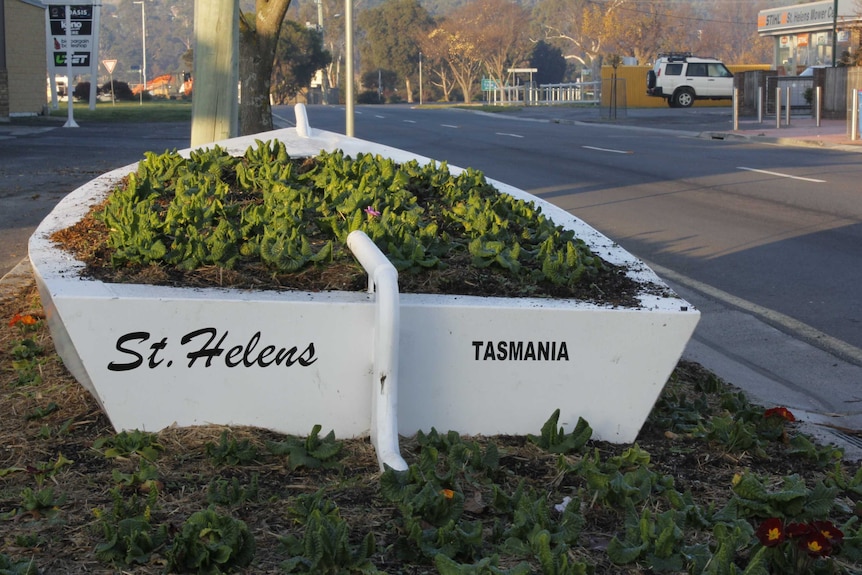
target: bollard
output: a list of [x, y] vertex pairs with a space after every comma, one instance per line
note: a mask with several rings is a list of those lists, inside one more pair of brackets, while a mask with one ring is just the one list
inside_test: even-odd
[[763, 87], [759, 85], [758, 89], [757, 102], [757, 106], [758, 124], [762, 124], [763, 120]]
[[738, 104], [739, 106], [738, 97], [738, 88], [734, 88], [732, 96], [733, 122], [733, 131], [739, 131], [739, 111]]
[[781, 88], [776, 88], [776, 95], [775, 99], [776, 107], [776, 128], [781, 129]]
[[785, 125], [788, 126], [790, 125], [791, 101], [791, 94], [792, 88], [788, 87], [786, 91], [785, 116]]
[[816, 126], [819, 127], [821, 126], [821, 87], [817, 85], [815, 92], [815, 114]]

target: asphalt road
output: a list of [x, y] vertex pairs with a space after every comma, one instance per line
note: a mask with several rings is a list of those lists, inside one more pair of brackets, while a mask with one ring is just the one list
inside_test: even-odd
[[108, 171], [138, 161], [146, 151], [162, 152], [168, 149], [181, 149], [190, 146], [190, 123], [123, 124], [78, 122], [79, 128], [63, 128], [64, 121], [53, 118], [14, 119], [10, 124], [0, 124], [0, 278], [27, 256], [27, 242], [34, 229], [62, 197], [88, 181]]

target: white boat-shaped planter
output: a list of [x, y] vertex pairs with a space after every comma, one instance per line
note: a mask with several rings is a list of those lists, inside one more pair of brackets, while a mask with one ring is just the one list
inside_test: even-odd
[[[29, 254], [55, 345], [66, 366], [97, 400], [116, 429], [159, 430], [166, 427], [213, 424], [258, 426], [293, 435], [307, 435], [315, 423], [343, 438], [371, 435], [382, 463], [404, 468], [397, 450], [398, 435], [409, 436], [420, 430], [456, 431], [466, 435], [537, 434], [554, 410], [560, 409], [559, 425], [569, 432], [582, 416], [593, 428], [593, 438], [619, 443], [634, 441], [699, 320], [699, 312], [673, 293], [649, 268], [606, 237], [562, 209], [511, 186], [490, 180], [501, 192], [535, 202], [555, 223], [571, 229], [607, 262], [627, 267], [629, 275], [646, 285], [638, 307], [616, 307], [571, 300], [500, 298], [396, 293], [380, 308], [381, 292], [286, 292], [188, 288], [106, 283], [82, 277], [83, 264], [51, 242], [51, 234], [75, 224], [127, 174], [136, 169], [136, 163], [100, 176], [63, 198], [30, 239]], [[323, 149], [374, 153], [400, 161], [429, 159], [386, 146], [310, 128], [303, 108], [297, 107], [297, 127], [217, 143], [233, 153], [241, 154], [258, 139], [283, 140], [291, 157], [313, 156]]]

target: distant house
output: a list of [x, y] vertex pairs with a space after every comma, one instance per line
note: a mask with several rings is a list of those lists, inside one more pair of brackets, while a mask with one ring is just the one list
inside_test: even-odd
[[1, 0], [4, 4], [4, 28], [0, 37], [5, 39], [5, 56], [7, 75], [7, 91], [10, 116], [35, 115], [43, 112], [47, 102], [46, 89], [47, 70], [45, 6], [38, 0]]

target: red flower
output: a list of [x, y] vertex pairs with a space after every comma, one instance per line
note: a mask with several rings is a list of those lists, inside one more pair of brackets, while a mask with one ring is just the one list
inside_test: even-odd
[[8, 326], [13, 326], [19, 323], [26, 325], [33, 325], [39, 321], [31, 315], [27, 314], [23, 314], [23, 315], [19, 313], [14, 315], [10, 321]]
[[787, 408], [783, 407], [777, 407], [768, 409], [764, 413], [764, 417], [769, 418], [775, 416], [783, 418], [787, 421], [792, 422], [796, 421], [794, 415]]
[[829, 521], [814, 521], [811, 526], [820, 533], [833, 545], [839, 544], [843, 541], [844, 533]]
[[811, 524], [803, 523], [789, 523], [784, 530], [787, 537], [793, 539], [806, 536], [816, 531]]
[[812, 530], [812, 531], [799, 541], [799, 545], [812, 557], [824, 557], [829, 555], [832, 550], [832, 545], [826, 537], [819, 531]]
[[756, 532], [756, 536], [764, 547], [774, 547], [784, 541], [785, 534], [782, 521], [778, 518], [770, 518], [761, 523]]

